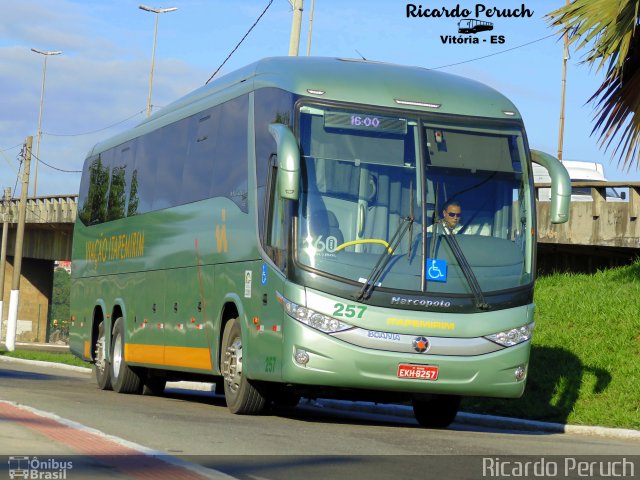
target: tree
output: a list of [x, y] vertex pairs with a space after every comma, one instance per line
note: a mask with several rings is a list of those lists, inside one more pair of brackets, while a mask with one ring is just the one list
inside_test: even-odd
[[70, 275], [64, 268], [57, 268], [54, 272], [51, 313], [51, 329], [56, 330], [60, 329], [65, 331], [68, 327], [68, 322], [70, 318]]
[[638, 28], [640, 17], [640, 0], [573, 0], [572, 2], [548, 14], [552, 26], [561, 27], [563, 35], [567, 31], [570, 45], [574, 45], [577, 51], [584, 48], [589, 49], [584, 62], [595, 67], [597, 72], [605, 68], [606, 78], [589, 100], [595, 105], [595, 125], [591, 133], [599, 136], [600, 145], [605, 151], [613, 147], [612, 157], [618, 156], [619, 163], [628, 170], [634, 165], [638, 168], [640, 151], [640, 32]]

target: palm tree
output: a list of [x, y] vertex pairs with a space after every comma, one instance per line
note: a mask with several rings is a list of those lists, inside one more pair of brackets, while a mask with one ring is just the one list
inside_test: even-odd
[[606, 78], [589, 100], [595, 104], [595, 125], [591, 133], [599, 136], [600, 146], [606, 150], [613, 146], [612, 156], [618, 156], [619, 163], [629, 171], [632, 165], [639, 168], [640, 142], [640, 32], [639, 28], [640, 14], [640, 0], [574, 0], [562, 7], [546, 15], [552, 26], [561, 27], [561, 34], [568, 33], [569, 44], [575, 46], [576, 50], [589, 49], [584, 62], [595, 67], [597, 72], [605, 68]]

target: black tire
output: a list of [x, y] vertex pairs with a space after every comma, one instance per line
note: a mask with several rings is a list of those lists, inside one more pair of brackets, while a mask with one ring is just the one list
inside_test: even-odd
[[413, 397], [413, 410], [416, 419], [421, 426], [427, 428], [442, 429], [446, 428], [454, 421], [460, 406], [461, 397], [453, 395], [434, 395], [430, 397]]
[[106, 357], [106, 340], [104, 322], [100, 322], [98, 326], [98, 337], [94, 349], [94, 356], [93, 369], [98, 387], [102, 390], [111, 390], [110, 365]]
[[264, 409], [267, 402], [263, 394], [247, 379], [242, 370], [243, 363], [242, 342], [241, 328], [237, 319], [231, 319], [225, 326], [222, 342], [221, 357], [221, 368], [224, 379], [224, 392], [227, 406], [232, 413], [244, 415], [253, 415], [261, 413]]
[[124, 333], [124, 319], [118, 318], [114, 324], [111, 345], [111, 364], [110, 373], [113, 390], [119, 393], [141, 393], [143, 384], [139, 374], [130, 368], [127, 364], [124, 357], [125, 344]]

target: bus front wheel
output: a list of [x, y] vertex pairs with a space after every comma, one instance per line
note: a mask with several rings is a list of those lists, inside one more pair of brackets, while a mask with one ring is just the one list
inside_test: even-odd
[[457, 414], [461, 400], [461, 396], [451, 395], [434, 395], [427, 397], [414, 397], [412, 402], [415, 418], [422, 427], [441, 429], [448, 427], [454, 420]]
[[254, 415], [260, 413], [266, 405], [266, 400], [263, 394], [246, 377], [243, 372], [243, 350], [241, 330], [238, 319], [231, 319], [226, 325], [223, 334], [221, 356], [221, 368], [224, 379], [224, 392], [227, 405], [230, 411], [235, 414]]
[[124, 334], [124, 322], [123, 318], [118, 318], [115, 322], [113, 330], [111, 357], [111, 381], [113, 390], [119, 393], [140, 393], [142, 389], [142, 382], [140, 376], [127, 365], [124, 356], [125, 343]]

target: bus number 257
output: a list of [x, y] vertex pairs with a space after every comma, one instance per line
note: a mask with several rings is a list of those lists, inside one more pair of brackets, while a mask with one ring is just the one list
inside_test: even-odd
[[340, 303], [336, 303], [334, 306], [335, 309], [333, 313], [333, 317], [343, 317], [352, 318], [356, 317], [361, 319], [363, 315], [367, 308], [366, 306], [352, 305], [347, 305]]

